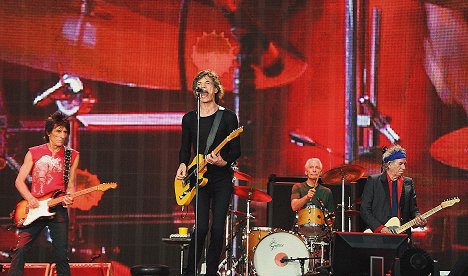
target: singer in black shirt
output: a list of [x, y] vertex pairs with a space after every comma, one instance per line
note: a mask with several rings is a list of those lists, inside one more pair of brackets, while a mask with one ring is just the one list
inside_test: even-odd
[[[199, 154], [204, 154], [207, 144], [207, 140], [217, 112], [222, 112], [221, 120], [213, 142], [205, 158], [208, 164], [204, 177], [209, 180], [204, 187], [199, 188], [198, 199], [198, 219], [196, 227], [197, 235], [197, 241], [195, 241], [195, 233], [193, 233], [189, 248], [188, 263], [183, 275], [195, 275], [195, 242], [197, 242], [196, 262], [198, 268], [208, 230], [211, 234], [206, 259], [207, 270], [205, 275], [216, 275], [224, 242], [224, 229], [227, 213], [233, 190], [232, 180], [233, 176], [231, 166], [241, 154], [239, 137], [234, 138], [223, 147], [218, 155], [212, 151], [233, 131], [238, 128], [238, 120], [235, 113], [219, 105], [224, 91], [216, 72], [206, 70], [198, 73], [193, 82], [192, 86], [195, 97], [200, 96], [200, 135]], [[175, 177], [183, 180], [187, 173], [187, 167], [190, 161], [191, 153], [196, 151], [197, 121], [197, 111], [191, 111], [184, 115], [182, 122], [182, 138], [179, 156], [180, 164]], [[212, 213], [211, 230], [209, 226], [209, 216], [210, 208]], [[195, 198], [192, 203], [196, 202]]]

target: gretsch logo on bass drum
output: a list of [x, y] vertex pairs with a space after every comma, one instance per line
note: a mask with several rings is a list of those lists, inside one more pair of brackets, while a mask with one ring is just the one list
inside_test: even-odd
[[284, 247], [284, 244], [282, 243], [275, 242], [277, 241], [273, 238], [269, 245], [271, 250], [271, 251], [275, 250], [275, 249], [280, 247]]

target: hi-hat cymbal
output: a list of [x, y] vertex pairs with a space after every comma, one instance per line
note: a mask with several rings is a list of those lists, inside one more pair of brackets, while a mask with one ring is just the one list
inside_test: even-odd
[[236, 210], [227, 210], [230, 212], [236, 215], [236, 216], [247, 217], [247, 213]]
[[264, 202], [270, 202], [272, 199], [272, 197], [266, 193], [254, 188], [252, 188], [248, 186], [234, 186], [234, 194], [240, 197], [245, 199], [249, 199], [253, 201]]
[[348, 184], [356, 181], [362, 177], [365, 173], [365, 169], [361, 166], [352, 164], [347, 164], [349, 165], [344, 165], [330, 170], [324, 173], [321, 178], [323, 183], [333, 185], [338, 185], [342, 183], [344, 177], [344, 182]]
[[242, 171], [235, 170], [234, 173], [234, 177], [239, 180], [250, 181], [254, 178], [253, 177], [246, 173], [240, 172]]

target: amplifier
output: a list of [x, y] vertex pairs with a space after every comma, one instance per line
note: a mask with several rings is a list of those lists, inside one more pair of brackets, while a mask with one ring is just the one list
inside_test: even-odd
[[[50, 268], [50, 264], [46, 263], [26, 263], [25, 265], [24, 272], [24, 276], [49, 276]], [[4, 276], [8, 275], [8, 271], [10, 270], [10, 263], [0, 263], [0, 276]]]
[[[71, 276], [80, 276], [84, 275], [89, 276], [112, 276], [113, 274], [111, 263], [70, 263]], [[57, 275], [56, 268], [55, 264], [52, 264], [50, 270], [50, 276], [55, 276]]]

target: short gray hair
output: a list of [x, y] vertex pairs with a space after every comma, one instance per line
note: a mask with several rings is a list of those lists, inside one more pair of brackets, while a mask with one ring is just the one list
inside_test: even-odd
[[323, 169], [323, 166], [321, 160], [318, 158], [311, 158], [307, 160], [304, 166], [306, 170], [307, 168], [309, 163], [313, 162], [311, 161], [316, 161], [320, 164], [320, 168]]

